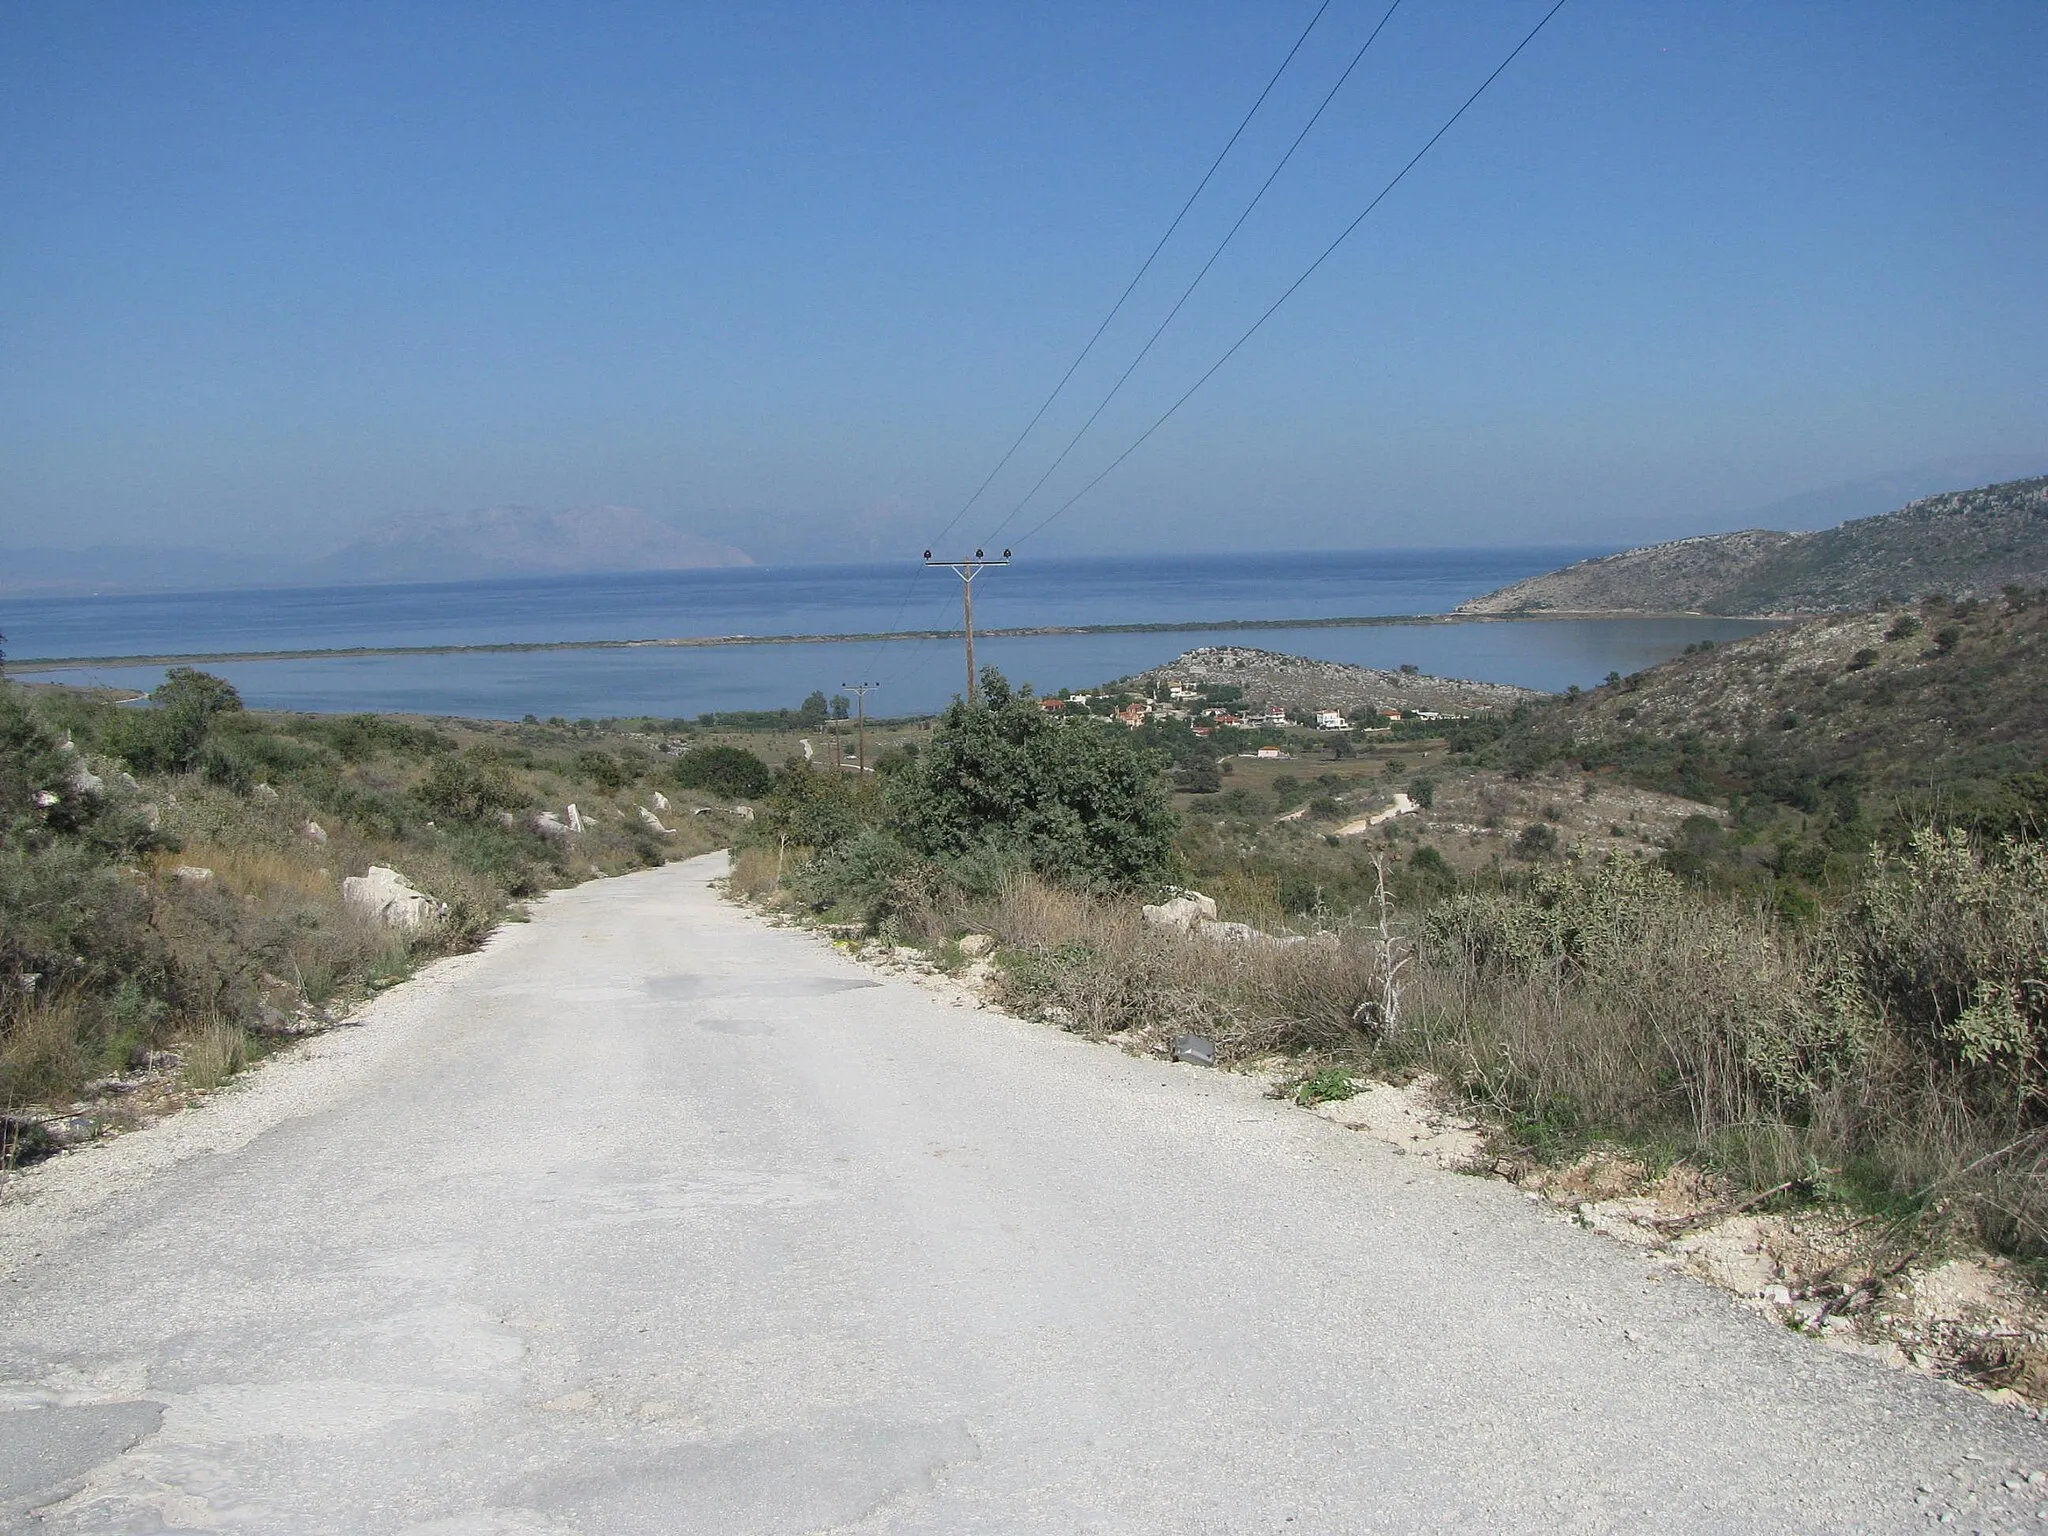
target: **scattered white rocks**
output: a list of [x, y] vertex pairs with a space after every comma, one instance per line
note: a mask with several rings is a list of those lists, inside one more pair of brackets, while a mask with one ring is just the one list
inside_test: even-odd
[[421, 892], [403, 875], [390, 867], [371, 865], [365, 876], [345, 878], [342, 882], [342, 899], [346, 908], [386, 927], [415, 931], [447, 914], [446, 906]]
[[662, 822], [658, 815], [647, 807], [638, 807], [638, 815], [642, 822], [652, 830], [663, 836], [670, 835], [670, 830]]
[[670, 809], [670, 802], [663, 793], [657, 791], [652, 794], [653, 807], [656, 812], [665, 812]]
[[568, 837], [572, 829], [551, 811], [541, 811], [534, 817], [535, 829], [544, 836], [557, 837]]
[[251, 794], [254, 799], [262, 803], [275, 803], [279, 799], [278, 792], [266, 782], [259, 781], [252, 786]]
[[579, 834], [585, 831], [585, 821], [576, 803], [571, 803], [566, 806], [564, 819], [567, 827], [570, 832]]
[[317, 845], [325, 845], [328, 841], [328, 834], [317, 821], [308, 820], [301, 829], [302, 838]]
[[996, 946], [996, 940], [992, 935], [981, 933], [970, 933], [958, 939], [958, 946], [962, 953], [971, 959], [985, 956], [992, 952]]
[[175, 867], [173, 872], [175, 879], [182, 883], [195, 886], [209, 884], [215, 879], [215, 871], [209, 867], [182, 864]]

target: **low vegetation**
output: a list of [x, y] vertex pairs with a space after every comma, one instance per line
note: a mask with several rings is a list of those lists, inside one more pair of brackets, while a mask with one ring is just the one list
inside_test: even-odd
[[1759, 530], [1695, 537], [1594, 559], [1520, 582], [1459, 606], [1460, 613], [1571, 612], [1693, 612], [1726, 615], [1781, 615], [1863, 610], [1940, 595], [1989, 600], [2014, 581], [2038, 586], [2048, 581], [2048, 476], [1926, 497], [1890, 514], [1854, 520], [1821, 532], [1785, 533]]
[[[2035, 659], [2047, 609], [2017, 592], [1993, 604], [1950, 602], [1774, 632], [1498, 717], [1409, 725], [1330, 763], [1204, 758], [1222, 789], [1196, 788], [1163, 733], [1088, 717], [1059, 725], [994, 679], [986, 702], [950, 711], [921, 754], [895, 753], [872, 783], [783, 770], [740, 856], [735, 885], [835, 923], [957, 960], [963, 933], [996, 940], [990, 984], [1018, 1010], [1150, 1051], [1183, 1031], [1208, 1035], [1226, 1059], [1291, 1053], [1307, 1099], [1333, 1099], [1352, 1073], [1431, 1074], [1491, 1114], [1502, 1153], [1556, 1161], [1611, 1143], [1662, 1167], [1681, 1159], [1741, 1190], [1961, 1220], [1998, 1247], [2048, 1253], [2048, 864], [2039, 842], [2037, 772], [2048, 738]], [[1147, 924], [1136, 907], [1174, 884], [1199, 886], [1248, 936]], [[1399, 789], [1416, 809], [1399, 820], [1340, 836]]]
[[[473, 945], [525, 898], [555, 886], [710, 849], [723, 840], [728, 817], [691, 815], [714, 800], [682, 790], [672, 762], [629, 736], [483, 723], [248, 712], [225, 681], [177, 668], [146, 702], [125, 705], [93, 692], [0, 685], [0, 1103], [15, 1142], [31, 1132], [34, 1106], [62, 1105], [91, 1081], [174, 1064], [185, 1086], [211, 1088], [273, 1042], [326, 1021], [352, 996], [401, 976], [422, 959]], [[375, 864], [399, 870], [441, 913], [416, 931], [388, 927], [344, 904], [340, 881]], [[677, 796], [660, 831], [639, 813], [663, 788]], [[569, 804], [578, 804], [582, 832], [561, 826]]]

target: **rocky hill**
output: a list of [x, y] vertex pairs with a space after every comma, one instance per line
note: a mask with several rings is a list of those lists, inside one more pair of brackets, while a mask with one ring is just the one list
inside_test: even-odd
[[1679, 612], [1737, 616], [1776, 616], [1859, 610], [1933, 595], [1991, 597], [2010, 585], [2048, 585], [2048, 476], [1926, 497], [1897, 511], [1809, 534], [1755, 530], [1691, 538], [1594, 559], [1520, 582], [1460, 605], [1459, 613], [1555, 612], [1560, 613]]
[[1543, 695], [1511, 685], [1441, 678], [1414, 672], [1388, 671], [1235, 646], [1197, 648], [1164, 665], [1140, 675], [1138, 683], [1227, 684], [1242, 688], [1246, 702], [1295, 710], [1381, 708], [1433, 710], [1445, 714], [1465, 714], [1506, 709]]
[[452, 581], [515, 576], [689, 569], [753, 564], [744, 552], [682, 531], [638, 508], [602, 506], [555, 512], [523, 507], [495, 507], [453, 514], [393, 518], [316, 563], [317, 579], [336, 582]]
[[1983, 601], [1934, 602], [1891, 611], [1817, 617], [1718, 646], [1709, 645], [1606, 687], [1533, 705], [1499, 727], [1481, 755], [1524, 769], [1562, 758], [1656, 788], [1725, 804], [1731, 796], [1759, 797], [1813, 811], [1858, 801], [1873, 816], [1910, 806], [1976, 814], [2014, 793], [2015, 776], [2039, 775], [2048, 757], [2048, 596], [2036, 591]]

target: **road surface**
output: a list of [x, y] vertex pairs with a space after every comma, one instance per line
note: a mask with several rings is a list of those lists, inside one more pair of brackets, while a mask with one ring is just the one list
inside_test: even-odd
[[1143, 1060], [879, 979], [806, 934], [770, 927], [717, 898], [717, 857], [555, 893], [477, 954], [442, 962], [340, 1030], [170, 1123], [30, 1170], [0, 1204], [0, 1528], [64, 1533], [192, 1530], [477, 1536], [643, 1533], [1806, 1531], [2044, 1528], [2043, 1426], [1955, 1389], [1823, 1349], [1618, 1245], [1545, 1216], [1504, 1185], [1442, 1173], [1213, 1071]]

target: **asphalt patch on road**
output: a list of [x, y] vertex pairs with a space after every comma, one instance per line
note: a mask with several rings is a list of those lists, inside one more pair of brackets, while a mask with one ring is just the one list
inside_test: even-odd
[[0, 1511], [17, 1512], [60, 1496], [85, 1474], [140, 1442], [160, 1428], [165, 1406], [148, 1400], [101, 1404], [30, 1408], [0, 1413]]

